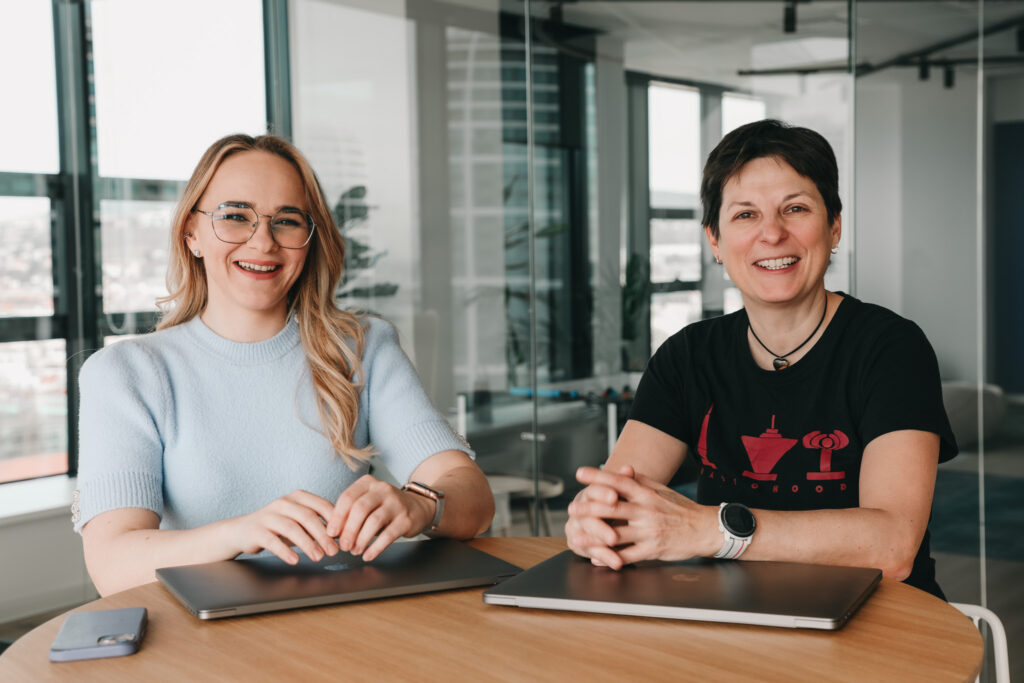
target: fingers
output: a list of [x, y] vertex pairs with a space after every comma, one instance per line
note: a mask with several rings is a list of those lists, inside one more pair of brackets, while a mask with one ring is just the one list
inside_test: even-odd
[[599, 506], [604, 504], [588, 501], [586, 496], [578, 496], [570, 506], [570, 518], [566, 525], [567, 546], [578, 555], [589, 558], [596, 566], [607, 566], [618, 570], [623, 564], [613, 547], [617, 541], [617, 533], [607, 521], [595, 516], [585, 516], [578, 513], [592, 505]]
[[340, 496], [327, 529], [328, 534], [332, 529], [332, 524], [343, 521], [338, 531], [338, 544], [340, 548], [356, 555], [362, 555], [364, 560], [370, 561], [376, 558], [383, 550], [400, 537], [415, 535], [423, 526], [422, 521], [418, 521], [422, 514], [414, 514], [414, 494], [406, 494], [387, 483], [367, 475], [359, 480]]
[[[380, 481], [370, 475], [364, 475], [345, 490], [339, 497], [327, 519], [327, 533], [333, 537], [339, 537], [348, 522], [348, 515], [355, 501], [368, 491], [373, 484]], [[348, 551], [349, 547], [342, 546], [342, 549]]]
[[[334, 556], [338, 551], [338, 546], [325, 527], [325, 520], [329, 518], [333, 508], [329, 501], [308, 492], [299, 490], [288, 495], [283, 500], [292, 505], [290, 515], [327, 555]], [[318, 553], [319, 557], [307, 554], [317, 560], [322, 559], [322, 553]]]
[[642, 496], [651, 491], [648, 487], [641, 484], [634, 478], [634, 473], [631, 467], [620, 468], [619, 474], [591, 467], [581, 467], [577, 470], [576, 477], [579, 482], [595, 489], [595, 495], [608, 496], [601, 489], [610, 489], [616, 497], [632, 499]]

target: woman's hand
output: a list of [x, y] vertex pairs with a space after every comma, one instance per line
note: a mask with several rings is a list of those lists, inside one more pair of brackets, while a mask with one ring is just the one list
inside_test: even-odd
[[[615, 488], [597, 483], [593, 483], [580, 491], [568, 507], [569, 519], [565, 527], [567, 546], [578, 555], [590, 558], [592, 563], [598, 566], [607, 566], [619, 569], [624, 564], [614, 548], [618, 542], [618, 535], [612, 527], [615, 522], [602, 516], [593, 514], [593, 510], [606, 509], [619, 501], [619, 494]], [[624, 466], [619, 471], [620, 476], [633, 477], [633, 467]], [[580, 477], [580, 472], [594, 468], [581, 468], [577, 473], [578, 480], [585, 483]]]
[[620, 569], [623, 565], [645, 560], [677, 561], [692, 557], [713, 555], [720, 539], [717, 530], [717, 517], [714, 508], [699, 505], [656, 481], [637, 473], [628, 465], [613, 473], [585, 466], [577, 471], [577, 479], [588, 486], [569, 507], [570, 522], [567, 526], [567, 540], [574, 551], [615, 569]]
[[324, 520], [331, 518], [334, 507], [325, 499], [303, 490], [297, 490], [274, 501], [252, 513], [226, 521], [225, 529], [230, 535], [228, 543], [239, 553], [256, 553], [266, 549], [289, 564], [296, 564], [300, 558], [291, 546], [296, 546], [312, 559], [319, 562], [325, 555], [334, 556], [338, 551], [338, 546], [327, 531]]
[[338, 545], [341, 549], [363, 557], [366, 561], [371, 561], [400, 536], [411, 537], [422, 532], [433, 518], [435, 502], [420, 495], [401, 490], [368, 474], [360, 478], [342, 493], [333, 509], [325, 518], [327, 522], [326, 533], [333, 537], [338, 537]]

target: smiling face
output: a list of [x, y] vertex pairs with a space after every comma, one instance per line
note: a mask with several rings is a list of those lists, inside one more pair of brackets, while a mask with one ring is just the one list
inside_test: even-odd
[[841, 234], [841, 220], [838, 215], [830, 226], [825, 204], [814, 182], [798, 173], [786, 162], [774, 157], [763, 157], [749, 161], [723, 186], [718, 238], [708, 227], [706, 233], [715, 257], [722, 261], [730, 277], [742, 294], [746, 306], [762, 304], [800, 304], [824, 289], [824, 274], [828, 266], [830, 250], [838, 244]]
[[[187, 228], [186, 240], [190, 250], [198, 249], [202, 259], [208, 286], [208, 300], [202, 318], [217, 333], [235, 339], [277, 333], [286, 321], [288, 292], [301, 274], [309, 248], [291, 249], [281, 248], [273, 239], [267, 218], [260, 216], [257, 230], [247, 242], [238, 244], [224, 242], [216, 236], [209, 216], [192, 212]], [[259, 213], [271, 215], [284, 207], [296, 207], [306, 211], [306, 195], [299, 173], [290, 162], [274, 154], [261, 151], [246, 151], [234, 154], [222, 162], [195, 207], [204, 211], [215, 211], [222, 203], [247, 203]]]

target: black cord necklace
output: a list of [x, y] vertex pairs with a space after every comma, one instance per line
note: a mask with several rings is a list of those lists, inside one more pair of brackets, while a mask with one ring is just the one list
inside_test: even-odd
[[828, 303], [827, 293], [826, 296], [826, 304], [821, 319], [810, 335], [800, 344], [788, 353], [780, 355], [773, 352], [761, 341], [754, 331], [748, 319], [748, 328], [755, 339], [761, 346], [766, 351], [774, 357], [773, 362], [774, 371], [778, 371], [787, 368], [790, 364], [786, 357], [795, 353], [808, 343], [815, 335], [823, 323], [827, 313]]

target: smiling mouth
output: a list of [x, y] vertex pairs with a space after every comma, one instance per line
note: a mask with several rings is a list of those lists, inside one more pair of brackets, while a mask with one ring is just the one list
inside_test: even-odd
[[779, 270], [790, 266], [799, 261], [799, 258], [790, 256], [786, 257], [773, 259], [767, 259], [755, 262], [755, 265], [761, 268], [769, 270]]
[[281, 268], [281, 264], [263, 265], [242, 261], [234, 261], [235, 264], [244, 270], [252, 272], [265, 273], [273, 272]]

